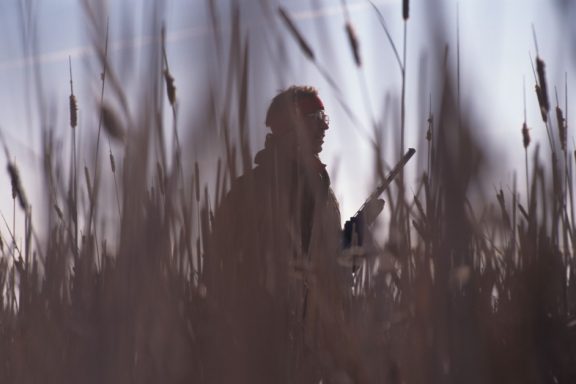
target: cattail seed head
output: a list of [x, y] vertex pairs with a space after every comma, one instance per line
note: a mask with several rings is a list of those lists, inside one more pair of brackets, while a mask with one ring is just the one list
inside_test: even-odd
[[546, 113], [549, 111], [550, 107], [547, 91], [547, 85], [545, 73], [545, 65], [543, 61], [537, 56], [536, 61], [538, 80], [541, 90], [541, 108], [545, 109]]
[[300, 47], [304, 53], [309, 59], [313, 61], [315, 60], [315, 56], [311, 48], [302, 35], [298, 30], [287, 12], [281, 7], [279, 7], [279, 12], [281, 17], [291, 33], [299, 43]]
[[567, 140], [566, 123], [561, 109], [558, 105], [556, 108], [557, 125], [558, 125], [560, 144], [561, 142], [561, 147], [563, 151], [566, 151], [567, 144]]
[[164, 75], [166, 83], [167, 94], [169, 102], [173, 107], [176, 101], [176, 91], [175, 82], [174, 78], [167, 69], [165, 70], [164, 71]]
[[402, 8], [403, 14], [403, 18], [404, 20], [408, 20], [409, 18], [409, 0], [403, 0], [403, 10]]
[[547, 120], [547, 111], [545, 107], [544, 106], [544, 100], [542, 91], [541, 87], [537, 84], [536, 83], [535, 88], [535, 89], [540, 109], [542, 119], [546, 124]]
[[11, 181], [12, 191], [12, 195], [13, 199], [18, 198], [19, 203], [21, 207], [26, 212], [28, 208], [28, 202], [26, 196], [22, 187], [21, 181], [18, 170], [15, 164], [9, 162], [7, 168]]
[[359, 67], [362, 65], [361, 60], [359, 49], [359, 43], [354, 29], [351, 23], [347, 22], [345, 27], [347, 34], [350, 46], [352, 50], [354, 57], [356, 65]]
[[78, 108], [77, 107], [77, 103], [75, 95], [71, 94], [69, 99], [70, 109], [70, 126], [74, 129], [77, 125], [78, 120], [77, 115]]
[[523, 141], [523, 145], [525, 149], [529, 146], [531, 139], [530, 140], [529, 130], [526, 123], [524, 121], [523, 126], [521, 131], [522, 133]]
[[430, 115], [427, 120], [428, 124], [428, 128], [426, 134], [426, 140], [430, 142], [432, 139], [432, 133], [433, 119], [433, 115], [430, 114]]

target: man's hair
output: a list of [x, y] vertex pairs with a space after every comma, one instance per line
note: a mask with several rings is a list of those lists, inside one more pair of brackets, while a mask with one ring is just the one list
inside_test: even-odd
[[294, 119], [297, 103], [304, 98], [314, 98], [318, 97], [318, 92], [313, 86], [292, 86], [287, 89], [280, 92], [274, 97], [267, 111], [265, 124], [273, 130], [271, 131], [282, 130], [278, 125], [289, 124]]

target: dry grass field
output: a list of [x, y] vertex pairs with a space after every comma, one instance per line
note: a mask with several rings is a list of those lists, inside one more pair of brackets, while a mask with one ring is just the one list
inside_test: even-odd
[[[526, 148], [526, 169], [517, 169], [518, 179], [483, 201], [469, 198], [485, 181], [482, 171], [488, 153], [476, 134], [482, 127], [460, 110], [456, 72], [439, 64], [436, 78], [442, 89], [433, 90], [442, 108], [427, 115], [426, 145], [417, 149], [418, 165], [417, 183], [410, 186], [401, 174], [384, 193], [386, 217], [375, 236], [386, 240], [376, 256], [362, 258], [356, 268], [339, 265], [333, 243], [316, 246], [313, 260], [333, 260], [333, 267], [305, 269], [305, 277], [298, 277], [289, 255], [297, 248], [288, 235], [252, 223], [243, 239], [254, 252], [241, 260], [231, 245], [239, 223], [248, 223], [235, 216], [217, 218], [220, 205], [234, 180], [252, 167], [256, 148], [250, 148], [246, 112], [250, 102], [249, 89], [260, 80], [250, 76], [249, 40], [242, 35], [241, 18], [233, 18], [220, 83], [199, 90], [207, 99], [203, 114], [194, 118], [193, 137], [178, 137], [179, 115], [196, 109], [179, 96], [179, 80], [171, 74], [161, 21], [156, 20], [159, 43], [150, 58], [148, 81], [139, 95], [126, 92], [106, 49], [104, 34], [96, 47], [102, 71], [102, 92], [91, 101], [81, 100], [70, 89], [70, 153], [59, 153], [49, 130], [43, 134], [41, 178], [48, 214], [41, 229], [32, 224], [33, 211], [7, 143], [3, 143], [8, 173], [1, 178], [12, 183], [14, 210], [26, 217], [24, 226], [15, 229], [7, 211], [0, 246], [0, 383], [298, 383], [575, 383], [576, 379], [576, 224], [574, 217], [573, 169], [575, 159], [563, 101], [557, 102], [547, 81], [544, 58], [534, 57], [535, 84], [527, 80], [527, 97], [537, 97], [543, 117], [538, 129], [547, 129], [548, 143], [533, 143], [519, 120], [517, 145]], [[269, 7], [280, 32], [299, 44], [310, 65], [317, 65], [315, 54], [288, 11]], [[397, 54], [402, 80], [397, 129], [398, 153], [405, 153], [405, 115], [417, 109], [405, 106], [405, 55], [400, 48]], [[76, 145], [79, 106], [84, 112], [98, 117], [88, 149]], [[212, 137], [218, 158], [209, 165], [193, 159], [194, 137]], [[382, 181], [391, 169], [381, 142], [373, 142], [374, 174]], [[357, 37], [349, 21], [350, 53], [361, 66]], [[236, 212], [248, 215], [262, 208], [249, 197]], [[259, 244], [276, 235], [284, 239], [267, 248], [270, 254], [258, 254]], [[305, 316], [299, 315], [302, 294], [314, 304]], [[106, 25], [97, 9], [88, 28]], [[404, 0], [402, 16], [406, 25], [410, 23], [408, 2]], [[218, 17], [213, 18], [215, 41], [219, 40]], [[439, 63], [444, 59], [443, 43], [436, 48]]]

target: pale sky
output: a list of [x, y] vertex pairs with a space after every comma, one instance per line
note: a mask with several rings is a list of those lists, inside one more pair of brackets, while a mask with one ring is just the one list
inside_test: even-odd
[[[417, 104], [423, 93], [427, 102], [429, 91], [438, 92], [438, 83], [419, 84], [419, 59], [424, 53], [431, 64], [438, 48], [431, 45], [430, 11], [443, 7], [450, 65], [456, 66], [456, 15], [459, 8], [461, 95], [462, 103], [478, 121], [479, 135], [490, 143], [495, 171], [493, 185], [510, 185], [512, 172], [517, 171], [519, 188], [523, 185], [524, 156], [520, 131], [523, 120], [523, 81], [525, 77], [528, 118], [532, 139], [545, 149], [548, 144], [533, 91], [534, 81], [528, 53], [535, 57], [532, 23], [536, 29], [540, 56], [546, 61], [550, 96], [553, 101], [555, 84], [564, 109], [564, 72], [568, 73], [569, 94], [574, 94], [575, 83], [569, 33], [576, 37], [569, 20], [574, 19], [576, 6], [561, 17], [552, 0], [447, 0], [431, 5], [429, 0], [410, 1], [411, 12], [408, 24], [407, 83], [407, 146], [419, 147], [417, 130], [424, 131], [427, 114], [421, 115]], [[72, 58], [75, 90], [80, 104], [79, 138], [86, 146], [95, 133], [93, 122], [97, 114], [93, 101], [99, 86], [99, 74], [80, 0], [33, 1], [3, 0], [0, 4], [0, 103], [0, 129], [21, 172], [24, 186], [34, 207], [42, 193], [40, 153], [42, 124], [52, 124], [65, 154], [69, 138], [68, 115], [69, 78], [68, 57]], [[361, 126], [355, 127], [342, 111], [330, 88], [313, 65], [306, 60], [271, 6], [276, 19], [271, 21], [263, 17], [260, 8], [263, 0], [240, 0], [244, 32], [250, 36], [251, 52], [260, 52], [251, 65], [251, 76], [259, 81], [249, 89], [252, 102], [249, 119], [252, 132], [252, 151], [262, 148], [266, 132], [263, 122], [268, 103], [278, 90], [293, 84], [311, 84], [318, 88], [332, 120], [322, 157], [332, 174], [336, 194], [340, 201], [343, 220], [353, 214], [368, 194], [373, 183], [372, 166], [373, 156], [369, 144], [359, 133], [370, 129], [371, 120], [362, 91], [362, 81], [354, 64], [344, 31], [344, 14], [341, 0], [279, 1], [291, 14], [314, 50], [319, 64], [329, 72], [345, 95], [345, 101], [361, 120]], [[182, 118], [193, 118], [194, 106], [199, 104], [195, 84], [203, 84], [214, 71], [215, 54], [206, 1], [168, 0], [162, 17], [166, 22], [169, 59], [183, 109]], [[358, 36], [364, 65], [363, 70], [376, 119], [381, 121], [386, 97], [399, 98], [401, 78], [393, 53], [373, 9], [366, 0], [347, 0], [349, 12]], [[110, 58], [126, 75], [126, 82], [133, 85], [143, 80], [136, 71], [121, 67], [127, 51], [135, 52], [133, 68], [139, 68], [138, 57], [144, 57], [154, 38], [146, 28], [147, 20], [144, 16], [152, 10], [152, 0], [109, 1], [110, 35]], [[403, 26], [400, 0], [373, 1], [381, 11], [397, 48], [401, 53]], [[274, 30], [281, 31], [289, 54], [280, 77], [271, 56]], [[0, 211], [11, 223], [12, 207], [9, 177], [4, 170], [0, 175]], [[39, 121], [40, 112], [33, 74], [34, 62], [42, 74], [42, 108], [50, 121]], [[229, 34], [229, 1], [215, 1], [223, 26], [223, 37]], [[25, 33], [38, 35], [36, 51], [24, 48]], [[385, 154], [388, 164], [395, 163], [400, 155], [390, 150]], [[389, 149], [393, 147], [390, 119], [385, 126]], [[32, 4], [31, 19], [22, 8], [22, 3]], [[0, 220], [0, 234], [8, 238], [4, 223]], [[575, 110], [568, 109], [569, 130]], [[433, 112], [438, 113], [438, 100], [432, 100]], [[21, 225], [23, 215], [17, 214], [17, 222]], [[3, 169], [7, 159], [0, 155]], [[210, 170], [215, 164], [204, 164]]]

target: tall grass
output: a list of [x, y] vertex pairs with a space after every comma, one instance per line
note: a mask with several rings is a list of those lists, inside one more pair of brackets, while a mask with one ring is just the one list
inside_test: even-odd
[[[362, 257], [359, 269], [339, 265], [334, 250], [339, 244], [319, 244], [315, 255], [325, 264], [294, 258], [297, 231], [274, 232], [249, 219], [265, 203], [247, 195], [239, 201], [226, 200], [226, 193], [252, 166], [248, 104], [267, 101], [249, 99], [249, 89], [260, 80], [252, 77], [250, 41], [242, 32], [241, 19], [235, 12], [227, 63], [219, 62], [224, 78], [199, 91], [209, 101], [195, 128], [208, 137], [218, 131], [214, 150], [221, 154], [212, 165], [197, 156], [195, 144], [180, 139], [179, 112], [194, 107], [178, 96], [161, 25], [155, 31], [161, 43], [151, 52], [146, 97], [126, 94], [105, 47], [97, 52], [103, 68], [98, 110], [87, 111], [99, 119], [93, 162], [83, 163], [73, 154], [69, 185], [62, 185], [53, 135], [44, 134], [42, 169], [50, 206], [46, 228], [32, 228], [31, 211], [16, 165], [5, 148], [15, 207], [17, 199], [26, 219], [23, 231], [7, 224], [0, 241], [0, 383], [254, 382], [407, 383], [570, 383], [576, 381], [576, 281], [574, 255], [576, 236], [574, 218], [567, 206], [572, 197], [571, 158], [567, 149], [567, 117], [558, 112], [556, 136], [549, 126], [544, 64], [538, 55], [536, 88], [551, 147], [560, 140], [563, 160], [551, 151], [552, 177], [545, 175], [546, 161], [531, 147], [525, 119], [522, 131], [526, 158], [526, 196], [520, 196], [514, 183], [511, 190], [502, 187], [489, 201], [471, 201], [470, 194], [482, 188], [486, 151], [474, 133], [480, 130], [461, 107], [454, 76], [441, 70], [434, 76], [444, 85], [433, 93], [441, 108], [428, 114], [427, 148], [417, 148], [417, 155], [426, 157], [414, 187], [401, 178], [384, 193], [389, 221], [373, 230], [385, 232], [384, 248]], [[285, 39], [296, 39], [304, 56], [325, 73], [316, 54], [287, 11], [281, 8], [274, 22], [288, 27]], [[109, 141], [110, 173], [98, 172], [100, 126], [108, 139], [117, 140], [121, 163], [118, 167]], [[388, 168], [383, 158], [382, 127], [374, 123], [375, 174], [384, 181]], [[400, 146], [404, 145], [406, 40], [402, 62], [396, 52], [402, 78]], [[231, 236], [244, 233], [254, 254], [236, 255]], [[118, 214], [99, 229], [99, 214], [115, 203]], [[77, 102], [71, 87], [70, 105], [72, 133], [81, 128], [74, 115]], [[216, 10], [211, 7], [215, 39], [224, 48]], [[108, 199], [101, 189], [106, 180], [115, 184], [115, 199]], [[172, 124], [173, 138], [171, 148], [163, 141], [166, 120]], [[331, 76], [327, 78], [337, 99], [345, 106], [346, 100]], [[359, 42], [350, 37], [352, 53], [359, 65]], [[76, 168], [84, 164], [85, 184], [76, 182]], [[257, 252], [262, 243], [274, 242], [270, 255]], [[116, 102], [108, 101], [104, 91], [108, 80]], [[408, 1], [403, 1], [404, 36], [408, 19]], [[68, 201], [69, 216], [62, 213], [58, 201]], [[94, 30], [104, 22], [91, 13]], [[140, 100], [131, 114], [128, 99]], [[40, 230], [48, 235], [43, 242], [35, 234]], [[172, 116], [163, 117], [166, 100]], [[558, 161], [564, 161], [564, 172], [558, 172]], [[222, 204], [232, 204], [232, 210], [223, 211]], [[16, 234], [25, 238], [22, 250]], [[286, 222], [279, 209], [277, 222]], [[222, 211], [237, 214], [222, 218]], [[403, 191], [414, 190], [409, 198]]]

